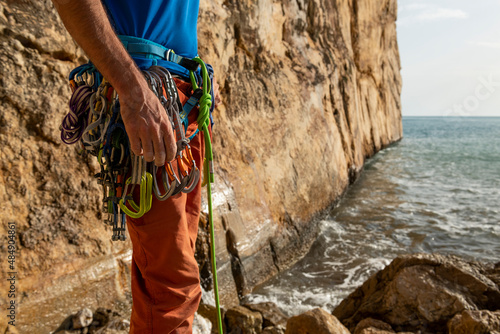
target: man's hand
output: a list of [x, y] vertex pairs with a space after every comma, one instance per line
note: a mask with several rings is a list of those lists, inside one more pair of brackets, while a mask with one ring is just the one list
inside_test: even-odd
[[156, 95], [149, 89], [145, 81], [143, 87], [132, 87], [128, 90], [125, 90], [126, 94], [120, 96], [120, 111], [129, 139], [131, 145], [131, 149], [135, 155], [143, 155], [146, 161], [154, 161], [157, 166], [165, 165], [165, 161], [170, 161], [174, 159], [176, 154], [176, 143], [171, 123], [164, 109]]

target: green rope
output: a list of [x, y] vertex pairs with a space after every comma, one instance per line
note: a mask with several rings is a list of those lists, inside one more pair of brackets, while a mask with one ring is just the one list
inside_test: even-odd
[[[210, 134], [209, 135], [210, 109], [212, 102], [210, 93], [211, 89], [211, 85], [205, 63], [198, 57], [192, 59], [201, 65], [202, 77], [202, 88], [203, 94], [200, 101], [199, 115], [197, 119], [198, 127], [199, 131], [204, 133], [205, 149], [204, 176], [204, 182], [202, 186], [206, 184], [208, 197], [209, 223], [210, 233], [212, 272], [214, 284], [214, 293], [217, 311], [217, 324], [219, 334], [223, 334], [220, 303], [219, 298], [216, 264], [215, 243], [213, 219], [212, 199], [211, 190], [211, 185], [214, 181], [213, 162], [213, 155]], [[198, 88], [195, 77], [193, 72], [191, 70], [190, 74], [193, 90]]]

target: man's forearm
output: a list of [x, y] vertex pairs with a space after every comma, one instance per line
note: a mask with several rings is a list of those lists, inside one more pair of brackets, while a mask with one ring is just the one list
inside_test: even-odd
[[150, 89], [143, 75], [127, 52], [114, 32], [100, 0], [53, 0], [68, 31], [87, 54], [102, 75], [113, 85], [120, 97], [120, 112], [129, 138], [131, 150], [137, 155], [143, 155], [147, 162], [154, 160], [158, 167], [175, 158], [176, 146], [171, 124], [160, 101]]
[[62, 20], [68, 31], [89, 57], [94, 64], [103, 75], [110, 82], [120, 95], [129, 94], [131, 85], [138, 85], [143, 83], [144, 79], [141, 73], [115, 34], [100, 0], [53, 0]]

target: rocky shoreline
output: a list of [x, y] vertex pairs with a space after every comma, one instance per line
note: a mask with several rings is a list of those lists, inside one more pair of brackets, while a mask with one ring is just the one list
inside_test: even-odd
[[[225, 332], [229, 334], [387, 334], [395, 333], [402, 334], [500, 334], [500, 263], [492, 264], [469, 262], [455, 256], [434, 254], [415, 254], [397, 257], [385, 268], [372, 276], [338, 305], [331, 314], [320, 308], [313, 309], [302, 314], [287, 318], [274, 303], [265, 303], [238, 305], [223, 311]], [[68, 317], [54, 333], [70, 333], [95, 334], [128, 333], [129, 324], [127, 319], [110, 310], [98, 309], [92, 314], [91, 310], [85, 309], [76, 314]], [[201, 304], [195, 318], [193, 330], [193, 334], [206, 334], [215, 333], [215, 307], [210, 305]]]

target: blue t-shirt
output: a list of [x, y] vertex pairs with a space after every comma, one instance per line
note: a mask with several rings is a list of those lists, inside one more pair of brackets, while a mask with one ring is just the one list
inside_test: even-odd
[[[143, 38], [162, 45], [180, 55], [189, 58], [197, 57], [197, 23], [199, 8], [199, 0], [102, 0], [117, 34]], [[180, 65], [162, 60], [154, 60], [139, 56], [133, 56], [134, 60], [140, 68], [144, 69], [154, 65], [164, 66], [173, 73], [187, 77], [189, 72]]]
[[189, 58], [193, 58], [197, 56], [197, 21], [199, 9], [199, 0], [102, 0], [106, 7], [117, 34], [143, 38], [155, 42], [175, 51], [175, 53]]

